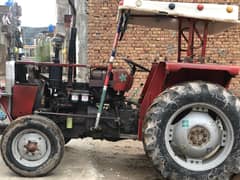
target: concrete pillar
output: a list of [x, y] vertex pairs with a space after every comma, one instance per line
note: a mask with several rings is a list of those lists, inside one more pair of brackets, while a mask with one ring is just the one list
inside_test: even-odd
[[[69, 43], [69, 39], [70, 33], [69, 28], [65, 28], [64, 23], [64, 15], [70, 14], [70, 8], [68, 2], [68, 0], [56, 0], [57, 17], [57, 21], [55, 33], [64, 37], [64, 42], [63, 49], [60, 54], [60, 59], [61, 63], [67, 63], [68, 61], [68, 56], [67, 51]], [[65, 70], [66, 72], [66, 69]]]
[[60, 34], [64, 36], [65, 35], [64, 20], [64, 16], [65, 14], [69, 14], [70, 12], [70, 10], [69, 5], [67, 0], [56, 0], [57, 10], [57, 18], [56, 31], [59, 35]]
[[[78, 32], [77, 35], [78, 35], [77, 40], [77, 63], [87, 65], [88, 63], [88, 52], [87, 54], [88, 39], [88, 0], [75, 0], [75, 4], [77, 12], [77, 24], [76, 24]], [[78, 73], [81, 81], [86, 82], [88, 81], [88, 72], [86, 69], [82, 68], [81, 68]]]
[[[9, 44], [7, 43], [9, 43], [8, 40], [5, 35], [6, 35], [5, 33], [1, 32], [0, 33], [0, 81], [6, 77], [4, 77], [5, 75], [5, 63], [7, 59], [7, 48]], [[2, 29], [2, 25], [0, 22], [0, 29]]]

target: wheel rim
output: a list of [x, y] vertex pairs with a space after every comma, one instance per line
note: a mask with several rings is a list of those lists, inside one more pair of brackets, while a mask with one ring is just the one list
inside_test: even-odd
[[204, 171], [212, 169], [220, 165], [227, 158], [231, 151], [233, 146], [234, 140], [234, 133], [232, 125], [230, 121], [226, 115], [218, 108], [214, 106], [204, 103], [193, 103], [182, 107], [175, 112], [168, 121], [165, 132], [165, 142], [167, 150], [172, 159], [179, 165], [189, 170], [194, 171]]
[[33, 129], [26, 129], [17, 134], [15, 138], [13, 140], [11, 148], [13, 156], [19, 164], [20, 164], [26, 167], [37, 167], [41, 165], [48, 160], [49, 157], [51, 152], [51, 146], [49, 138], [43, 133], [40, 131]]

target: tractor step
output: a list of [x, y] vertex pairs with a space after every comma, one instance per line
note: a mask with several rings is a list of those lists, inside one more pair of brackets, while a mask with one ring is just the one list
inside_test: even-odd
[[137, 140], [138, 138], [138, 136], [137, 135], [127, 134], [120, 134], [120, 139], [130, 139]]

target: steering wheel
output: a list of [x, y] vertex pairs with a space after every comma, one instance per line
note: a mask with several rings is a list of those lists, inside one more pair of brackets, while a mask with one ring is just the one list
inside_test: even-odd
[[131, 74], [134, 75], [135, 74], [137, 67], [140, 71], [141, 72], [150, 72], [150, 70], [146, 68], [141, 65], [136, 63], [129, 59], [125, 58], [122, 59], [130, 66], [131, 70]]

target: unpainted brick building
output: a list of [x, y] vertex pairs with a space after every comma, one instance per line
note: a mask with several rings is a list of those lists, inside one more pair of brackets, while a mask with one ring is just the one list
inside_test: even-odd
[[[114, 65], [123, 67], [127, 66], [121, 59], [121, 57], [128, 57], [146, 67], [151, 68], [151, 62], [164, 60], [166, 59], [170, 61], [176, 61], [177, 43], [177, 33], [174, 31], [152, 28], [129, 25], [126, 33], [122, 41], [120, 42], [117, 55], [117, 60]], [[114, 36], [116, 31], [116, 19], [118, 3], [118, 0], [89, 0], [88, 3], [88, 45], [88, 59], [90, 64], [107, 64], [110, 54]], [[208, 37], [209, 40], [207, 46], [207, 61], [210, 63], [227, 64], [240, 65], [240, 24], [222, 33], [216, 35], [212, 35]], [[179, 2], [214, 3], [231, 4], [240, 5], [240, 0], [235, 0], [184, 0]], [[230, 87], [236, 95], [240, 95], [240, 77], [233, 80]], [[148, 74], [142, 73], [137, 73], [137, 76], [135, 80], [135, 89], [142, 81], [144, 84], [144, 80]]]

